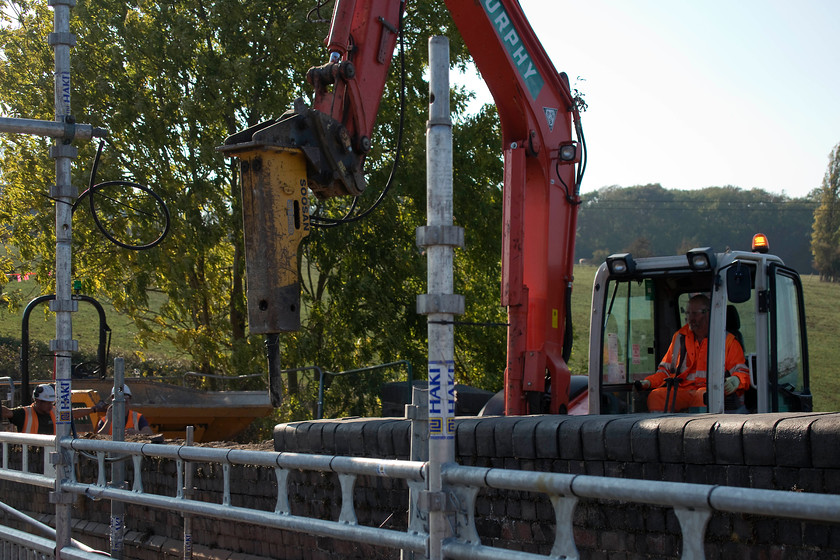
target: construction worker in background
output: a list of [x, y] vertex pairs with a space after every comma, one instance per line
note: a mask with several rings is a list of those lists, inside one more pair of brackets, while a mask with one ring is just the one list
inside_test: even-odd
[[50, 384], [40, 384], [33, 391], [33, 402], [29, 405], [12, 409], [2, 406], [2, 418], [9, 421], [17, 428], [18, 432], [23, 433], [51, 435], [55, 435], [55, 414], [54, 410], [55, 396], [55, 390]]
[[[648, 410], [677, 412], [692, 407], [701, 407], [705, 406], [710, 301], [706, 295], [698, 294], [689, 299], [687, 314], [687, 323], [674, 334], [670, 347], [663, 358], [656, 373], [649, 376], [639, 382], [639, 389], [653, 388], [647, 399]], [[729, 374], [724, 383], [724, 392], [727, 396], [737, 392], [741, 395], [750, 386], [750, 378], [742, 347], [731, 333], [727, 333], [725, 351], [725, 368]]]
[[[16, 427], [18, 432], [23, 433], [51, 435], [55, 435], [55, 411], [54, 406], [56, 395], [53, 386], [48, 384], [40, 384], [33, 390], [33, 403], [29, 405], [12, 409], [2, 405], [2, 418], [9, 421]], [[96, 407], [77, 408], [72, 411], [73, 418], [89, 415], [96, 411]]]
[[[141, 413], [130, 410], [130, 405], [132, 394], [128, 386], [123, 384], [123, 391], [125, 399], [126, 420], [125, 423], [125, 434], [129, 435], [138, 434], [152, 434], [154, 433], [146, 418]], [[114, 391], [112, 388], [111, 395], [111, 403], [108, 407], [105, 418], [100, 420], [96, 430], [97, 434], [104, 435], [112, 435], [112, 415]]]

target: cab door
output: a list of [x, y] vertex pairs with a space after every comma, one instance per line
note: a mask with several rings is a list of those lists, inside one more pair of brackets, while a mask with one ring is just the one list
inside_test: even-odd
[[606, 279], [605, 269], [596, 278], [596, 284], [604, 287], [596, 290], [593, 296], [593, 312], [591, 318], [589, 398], [589, 412], [593, 414], [621, 414], [647, 411], [645, 401], [634, 389], [634, 382], [643, 379], [655, 371], [657, 366], [657, 351], [655, 343], [655, 285], [651, 279]]
[[798, 411], [811, 411], [813, 407], [809, 384], [809, 367], [803, 292], [800, 277], [796, 271], [777, 263], [770, 263], [769, 268], [769, 289], [768, 304], [770, 315], [769, 341], [770, 347], [770, 361], [768, 371], [769, 397], [772, 412]]

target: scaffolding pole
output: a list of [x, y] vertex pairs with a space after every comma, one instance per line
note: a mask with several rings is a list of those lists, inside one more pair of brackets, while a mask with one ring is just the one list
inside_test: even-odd
[[105, 137], [108, 131], [85, 124], [77, 124], [71, 112], [70, 49], [75, 46], [76, 38], [70, 31], [70, 12], [77, 0], [47, 0], [54, 13], [54, 28], [47, 41], [54, 51], [54, 95], [55, 117], [54, 121], [0, 117], [0, 133], [20, 133], [55, 138], [48, 155], [54, 160], [55, 184], [50, 187], [49, 195], [55, 202], [55, 298], [49, 306], [56, 315], [56, 335], [49, 345], [55, 358], [56, 406], [56, 439], [54, 451], [50, 454], [49, 461], [56, 469], [55, 487], [49, 498], [56, 507], [56, 558], [61, 558], [61, 549], [71, 546], [71, 517], [74, 494], [62, 491], [62, 483], [72, 480], [72, 466], [68, 452], [62, 451], [59, 440], [71, 436], [72, 411], [71, 394], [71, 356], [78, 348], [78, 342], [73, 339], [72, 313], [77, 310], [78, 303], [72, 297], [72, 205], [78, 197], [78, 189], [72, 186], [71, 171], [72, 161], [78, 156], [78, 150], [70, 143], [75, 140], [88, 141], [95, 137]]
[[[78, 150], [66, 140], [57, 139], [50, 149], [50, 156], [55, 162], [56, 182], [49, 194], [55, 202], [56, 253], [55, 266], [56, 298], [50, 304], [51, 309], [56, 315], [56, 338], [50, 341], [50, 348], [55, 357], [56, 403], [56, 448], [52, 455], [56, 468], [55, 492], [51, 495], [56, 507], [56, 557], [61, 558], [61, 549], [71, 545], [71, 520], [73, 495], [62, 491], [62, 483], [70, 479], [71, 462], [59, 445], [58, 440], [71, 436], [72, 409], [71, 396], [71, 356], [78, 348], [78, 342], [73, 339], [72, 322], [72, 312], [76, 311], [78, 303], [72, 299], [72, 265], [72, 204], [78, 196], [78, 190], [72, 186], [71, 173], [72, 160], [77, 156]], [[48, 40], [54, 51], [55, 63], [55, 122], [63, 125], [72, 122], [71, 105], [70, 50], [75, 44], [75, 36], [69, 31], [70, 10], [75, 4], [75, 0], [48, 0], [54, 12], [54, 32], [49, 35]]]
[[463, 247], [464, 229], [453, 225], [452, 129], [449, 98], [449, 45], [447, 37], [437, 36], [429, 39], [430, 81], [429, 120], [427, 124], [427, 226], [417, 228], [417, 244], [427, 250], [427, 294], [419, 295], [417, 301], [418, 313], [427, 315], [428, 327], [428, 374], [429, 468], [428, 491], [419, 495], [418, 508], [428, 512], [429, 526], [428, 557], [433, 560], [442, 559], [442, 540], [451, 535], [450, 510], [441, 477], [443, 464], [454, 462], [454, 316], [464, 312], [464, 296], [454, 294], [453, 269], [454, 247]]

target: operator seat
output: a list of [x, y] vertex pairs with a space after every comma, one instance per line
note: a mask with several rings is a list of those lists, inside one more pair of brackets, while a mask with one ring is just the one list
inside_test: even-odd
[[742, 333], [740, 331], [740, 318], [736, 307], [728, 303], [726, 311], [726, 331], [734, 335], [741, 346], [743, 352], [746, 353], [744, 341]]
[[[756, 399], [755, 388], [751, 386], [743, 396], [741, 397], [734, 393], [725, 397], [724, 404], [725, 412], [734, 413], [744, 413], [749, 412], [750, 407], [749, 402]], [[746, 359], [750, 360], [746, 355], [746, 350], [743, 336], [740, 330], [740, 317], [737, 309], [733, 304], [728, 304], [726, 311], [726, 331], [732, 334], [740, 345]]]

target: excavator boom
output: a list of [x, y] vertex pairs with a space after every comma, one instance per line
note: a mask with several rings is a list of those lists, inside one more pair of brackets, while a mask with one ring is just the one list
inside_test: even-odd
[[[446, 0], [447, 7], [495, 101], [501, 123], [504, 164], [504, 208], [501, 300], [509, 310], [508, 353], [505, 376], [505, 413], [512, 414], [566, 411], [570, 373], [566, 364], [571, 346], [571, 327], [568, 315], [573, 275], [573, 256], [583, 150], [577, 105], [566, 77], [555, 69], [516, 0]], [[305, 184], [319, 198], [362, 195], [366, 187], [363, 172], [364, 160], [370, 149], [375, 121], [406, 7], [402, 0], [336, 0], [329, 34], [325, 41], [329, 54], [326, 64], [310, 69], [306, 78], [315, 90], [311, 108], [299, 99], [292, 110], [275, 121], [263, 123], [228, 138], [221, 150], [242, 160], [243, 173], [258, 174], [243, 181], [243, 188], [257, 189], [248, 196], [256, 201], [267, 197], [262, 191], [280, 190], [275, 206], [288, 224], [309, 224], [300, 192]], [[249, 214], [245, 212], [249, 287], [252, 275], [270, 278], [273, 266], [286, 266], [303, 236], [290, 226], [280, 233], [261, 227], [248, 227]], [[299, 292], [295, 278], [285, 278], [285, 286], [266, 286], [255, 305], [248, 304], [251, 324], [265, 325], [257, 332], [272, 333], [290, 329], [298, 308], [271, 295]], [[282, 254], [283, 264], [269, 262], [265, 257], [278, 242], [287, 245]], [[264, 176], [264, 169], [292, 169], [287, 180]], [[283, 164], [265, 165], [266, 160], [282, 156]], [[289, 163], [289, 149], [296, 153], [299, 165]], [[306, 178], [300, 177], [300, 163], [306, 167]], [[249, 230], [259, 240], [247, 240]]]

